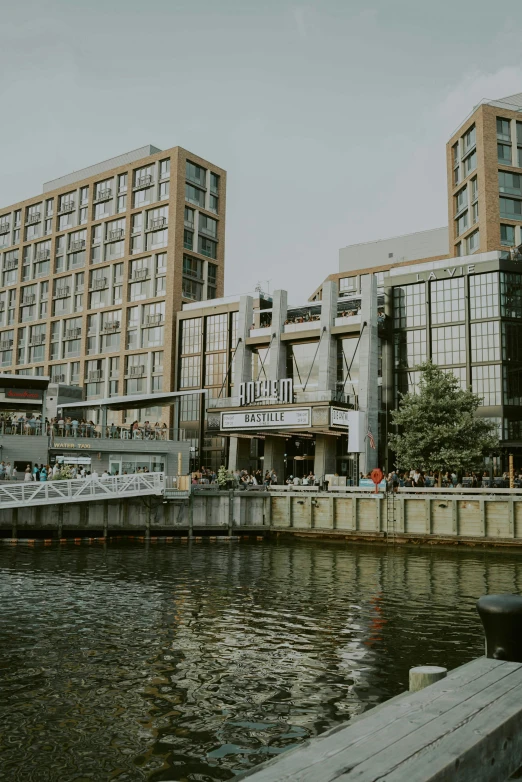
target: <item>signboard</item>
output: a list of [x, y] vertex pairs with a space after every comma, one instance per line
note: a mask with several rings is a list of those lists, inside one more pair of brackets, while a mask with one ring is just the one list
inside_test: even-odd
[[270, 380], [245, 382], [240, 384], [239, 391], [239, 402], [240, 406], [254, 404], [258, 402], [273, 403], [293, 403], [293, 380], [289, 378], [278, 380]]
[[380, 484], [376, 485], [371, 479], [367, 478], [363, 478], [359, 480], [359, 487], [375, 487], [376, 490], [379, 489], [385, 492], [386, 488], [386, 481], [382, 480]]
[[252, 409], [243, 412], [221, 413], [221, 431], [231, 430], [256, 429], [260, 432], [268, 428], [274, 428], [281, 429], [299, 427], [311, 427], [311, 408], [297, 408]]
[[55, 441], [52, 448], [56, 449], [57, 448], [74, 449], [78, 448], [79, 449], [91, 449], [91, 444], [81, 443], [78, 444], [65, 442], [57, 442]]
[[348, 410], [332, 407], [330, 410], [330, 425], [333, 427], [349, 427], [349, 415], [350, 411]]
[[5, 388], [4, 391], [6, 399], [10, 399], [28, 401], [42, 401], [43, 397], [42, 391], [37, 389], [8, 388]]

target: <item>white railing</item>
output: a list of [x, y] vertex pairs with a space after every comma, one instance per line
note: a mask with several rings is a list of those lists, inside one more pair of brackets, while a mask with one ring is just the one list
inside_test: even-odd
[[101, 477], [90, 476], [83, 479], [57, 480], [42, 482], [7, 482], [0, 484], [0, 509], [13, 507], [68, 503], [85, 501], [117, 499], [122, 497], [152, 495], [161, 495], [165, 487], [165, 478], [164, 473], [136, 473], [128, 475]]

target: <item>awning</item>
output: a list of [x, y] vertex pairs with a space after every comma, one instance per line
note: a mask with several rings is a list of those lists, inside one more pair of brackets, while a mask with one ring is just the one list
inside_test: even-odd
[[71, 403], [64, 403], [58, 406], [59, 410], [91, 409], [105, 407], [110, 410], [124, 410], [155, 406], [167, 406], [173, 404], [178, 397], [199, 394], [206, 394], [208, 389], [193, 389], [180, 391], [154, 394], [117, 396]]

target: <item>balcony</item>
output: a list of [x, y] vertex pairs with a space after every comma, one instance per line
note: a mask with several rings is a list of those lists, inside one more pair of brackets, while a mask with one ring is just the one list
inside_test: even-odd
[[41, 250], [35, 253], [35, 262], [45, 261], [50, 259], [50, 250]]
[[131, 277], [131, 281], [140, 281], [148, 279], [150, 274], [149, 269], [145, 268], [137, 269], [132, 271]]
[[8, 233], [10, 229], [10, 223], [8, 222], [0, 222], [0, 235], [2, 235]]
[[68, 213], [74, 211], [75, 207], [75, 203], [72, 199], [68, 201], [64, 201], [60, 206], [58, 213], [60, 215]]
[[251, 328], [248, 336], [252, 337], [271, 336], [271, 330], [272, 332], [271, 326], [265, 326], [267, 327]]
[[64, 335], [64, 339], [68, 340], [71, 339], [76, 339], [80, 337], [81, 335], [81, 327], [74, 327], [76, 328], [72, 328], [65, 330]]
[[129, 369], [129, 376], [132, 377], [143, 377], [145, 374], [145, 366], [143, 365], [137, 365], [135, 366], [130, 366]]
[[145, 175], [136, 178], [134, 188], [135, 190], [147, 187], [152, 184], [152, 175]]
[[[95, 438], [99, 440], [136, 440], [159, 441], [187, 441], [187, 429], [170, 429], [163, 425], [140, 425], [136, 428], [131, 425], [123, 426], [112, 424], [105, 427], [82, 422], [73, 427], [72, 423], [65, 423], [61, 426], [55, 422], [48, 427], [52, 445], [55, 446], [55, 439], [62, 442], [64, 437], [73, 439], [79, 443], [85, 438]], [[114, 448], [114, 444], [106, 443], [107, 449]]]
[[84, 240], [76, 240], [70, 242], [69, 251], [70, 252], [75, 252], [80, 251], [84, 249], [86, 245], [86, 241]]
[[94, 203], [97, 203], [108, 200], [112, 197], [112, 188], [103, 188], [105, 189], [98, 190], [95, 195], [94, 199]]
[[121, 229], [115, 229], [108, 232], [108, 241], [115, 241], [123, 239], [125, 235], [125, 233], [124, 229], [120, 228]]
[[101, 333], [106, 334], [116, 333], [120, 328], [120, 321], [112, 321], [107, 323], [102, 326]]
[[43, 345], [46, 341], [46, 335], [44, 334], [37, 334], [39, 335], [34, 335], [30, 338], [29, 345], [30, 347]]
[[150, 220], [148, 230], [157, 230], [166, 227], [167, 223], [166, 217], [158, 217]]
[[6, 340], [0, 341], [0, 351], [4, 351], [9, 350], [12, 348], [14, 340], [10, 339]]
[[202, 225], [200, 225], [198, 229], [199, 233], [213, 240], [213, 241], [217, 241], [217, 226], [216, 229], [209, 229]]
[[102, 380], [102, 370], [96, 370], [92, 371], [89, 371], [87, 375], [87, 381], [90, 382], [98, 382]]
[[29, 294], [22, 297], [22, 303], [21, 301], [22, 306], [29, 306], [35, 304], [36, 300], [36, 295], [34, 294]]
[[63, 286], [65, 287], [60, 287], [56, 288], [54, 296], [55, 299], [68, 297], [70, 294], [70, 287], [68, 286]]
[[6, 271], [10, 271], [18, 268], [18, 260], [11, 260], [5, 262], [4, 269]]
[[91, 285], [91, 290], [95, 291], [97, 290], [101, 290], [107, 288], [108, 284], [108, 279], [105, 277], [101, 278], [97, 278], [92, 280]]
[[163, 320], [163, 316], [160, 314], [149, 315], [145, 316], [144, 325], [147, 326], [156, 326], [161, 324]]
[[41, 218], [41, 213], [39, 212], [33, 212], [28, 214], [26, 220], [26, 224], [29, 225], [34, 224], [40, 222]]
[[52, 374], [51, 377], [51, 382], [56, 383], [64, 383], [65, 381], [65, 374]]

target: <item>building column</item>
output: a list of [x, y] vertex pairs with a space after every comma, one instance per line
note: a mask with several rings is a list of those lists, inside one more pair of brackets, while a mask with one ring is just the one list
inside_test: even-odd
[[245, 469], [249, 469], [250, 461], [251, 439], [243, 437], [230, 437], [229, 455], [228, 466], [229, 471]]
[[286, 378], [286, 365], [287, 355], [286, 344], [282, 342], [281, 337], [284, 331], [284, 324], [287, 318], [287, 292], [283, 290], [275, 290], [273, 296], [271, 335], [271, 342], [269, 354], [268, 380], [278, 380]]
[[317, 401], [330, 401], [334, 395], [337, 379], [337, 346], [336, 339], [331, 335], [337, 313], [337, 301], [338, 297], [337, 282], [329, 281], [323, 284], [322, 295], [320, 344], [317, 357], [319, 370], [318, 385], [316, 397]]
[[367, 426], [373, 436], [376, 448], [371, 448], [369, 437], [364, 438], [364, 449], [360, 455], [359, 466], [361, 472], [365, 474], [378, 466], [378, 328], [377, 305], [377, 281], [375, 276], [371, 273], [362, 277], [361, 294], [361, 335], [359, 349], [359, 410], [365, 413]]
[[335, 474], [336, 470], [336, 455], [337, 437], [323, 434], [317, 434], [315, 445], [314, 470], [314, 475], [322, 481], [325, 475], [331, 474]]
[[286, 445], [286, 441], [284, 437], [266, 436], [264, 444], [264, 452], [263, 475], [268, 470], [275, 470], [277, 477], [278, 484], [283, 484], [285, 479], [284, 468], [284, 457]]

